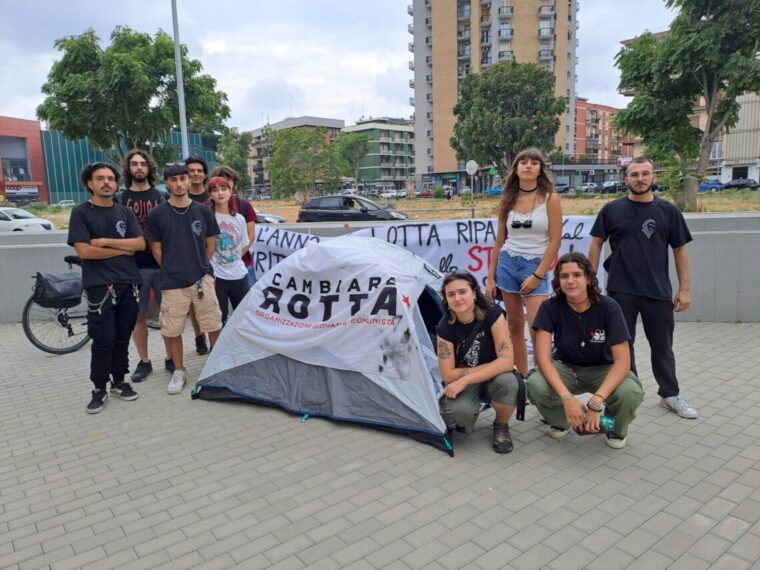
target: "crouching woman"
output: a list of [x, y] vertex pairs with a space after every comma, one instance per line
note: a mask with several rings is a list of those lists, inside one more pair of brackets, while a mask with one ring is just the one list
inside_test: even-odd
[[488, 301], [483, 294], [475, 277], [467, 272], [452, 272], [444, 278], [441, 292], [444, 315], [436, 328], [438, 361], [445, 387], [441, 402], [441, 415], [448, 426], [466, 432], [472, 432], [483, 402], [489, 402], [493, 407], [496, 415], [493, 427], [493, 448], [496, 453], [508, 453], [514, 450], [508, 423], [519, 399], [522, 405], [518, 411], [518, 419], [522, 419], [521, 412], [524, 408], [525, 394], [524, 383], [513, 373], [514, 363], [506, 321], [502, 309]]
[[[542, 304], [533, 325], [536, 332], [535, 361], [539, 368], [528, 377], [528, 397], [549, 424], [549, 435], [557, 439], [566, 437], [569, 426], [580, 431], [596, 433], [601, 432], [600, 420], [602, 413], [613, 418], [615, 423], [613, 430], [605, 433], [606, 444], [614, 448], [625, 447], [629, 425], [645, 395], [640, 382], [630, 369], [629, 333], [621, 309], [615, 301], [601, 294], [595, 272], [586, 256], [578, 252], [571, 252], [560, 257], [555, 267], [552, 286], [556, 295]], [[573, 395], [593, 393], [585, 405]], [[552, 336], [554, 343], [554, 358], [552, 354]]]

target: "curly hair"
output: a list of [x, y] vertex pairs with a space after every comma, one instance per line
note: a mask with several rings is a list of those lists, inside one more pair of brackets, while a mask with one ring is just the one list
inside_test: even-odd
[[148, 165], [148, 173], [146, 180], [151, 187], [155, 186], [157, 179], [157, 165], [153, 157], [145, 151], [136, 148], [129, 151], [125, 156], [122, 167], [124, 175], [124, 184], [127, 189], [132, 185], [133, 181], [129, 167], [129, 164], [133, 156], [138, 155], [145, 159]]
[[501, 223], [505, 223], [509, 213], [514, 207], [519, 195], [519, 178], [517, 174], [517, 167], [521, 161], [527, 159], [536, 160], [540, 162], [540, 172], [537, 181], [537, 191], [542, 200], [546, 199], [550, 193], [554, 192], [554, 185], [550, 175], [547, 171], [545, 159], [543, 154], [538, 148], [529, 148], [520, 152], [514, 160], [509, 173], [506, 179], [498, 208], [498, 218]]
[[93, 192], [86, 183], [92, 180], [92, 176], [95, 171], [102, 168], [107, 168], [111, 170], [117, 183], [118, 183], [120, 175], [117, 167], [112, 164], [104, 162], [94, 162], [84, 166], [80, 174], [80, 180], [87, 191], [92, 194]]
[[569, 252], [561, 256], [558, 260], [554, 268], [554, 273], [552, 281], [552, 286], [554, 293], [558, 296], [566, 296], [562, 290], [560, 284], [560, 274], [562, 266], [567, 263], [576, 263], [582, 269], [587, 280], [587, 288], [588, 296], [592, 306], [597, 304], [601, 296], [601, 292], [596, 274], [588, 258], [582, 252]]
[[493, 305], [484, 295], [474, 275], [466, 271], [453, 271], [446, 275], [443, 280], [440, 293], [441, 295], [441, 305], [443, 310], [449, 317], [449, 324], [454, 324], [456, 321], [456, 316], [449, 306], [446, 297], [446, 289], [447, 285], [456, 280], [463, 280], [467, 282], [475, 294], [475, 318], [482, 321], [486, 316], [488, 309]]

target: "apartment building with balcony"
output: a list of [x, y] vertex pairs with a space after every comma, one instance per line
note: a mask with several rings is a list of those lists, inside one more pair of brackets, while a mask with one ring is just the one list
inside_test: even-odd
[[575, 101], [575, 151], [572, 156], [576, 159], [585, 158], [592, 161], [606, 162], [617, 160], [618, 157], [631, 156], [633, 150], [632, 145], [628, 144], [628, 138], [613, 129], [612, 119], [620, 109], [590, 102], [585, 98], [577, 97]]
[[251, 179], [253, 188], [257, 191], [271, 192], [271, 179], [267, 164], [272, 152], [272, 142], [269, 133], [277, 131], [300, 127], [313, 128], [325, 128], [327, 132], [326, 136], [330, 142], [337, 137], [345, 125], [344, 120], [310, 116], [302, 116], [300, 117], [290, 117], [278, 122], [267, 125], [252, 131], [252, 139], [250, 156], [248, 160], [248, 173]]
[[[418, 181], [457, 180], [465, 185], [464, 162], [458, 160], [449, 143], [455, 122], [453, 108], [457, 100], [460, 82], [470, 73], [478, 73], [485, 67], [502, 62], [541, 63], [555, 74], [555, 94], [575, 100], [578, 0], [414, 0], [407, 10], [414, 20], [408, 28], [414, 39], [408, 46], [414, 58], [408, 63], [415, 76], [410, 83], [415, 93], [409, 100], [415, 111], [416, 173]], [[575, 105], [570, 105], [557, 134], [555, 144], [566, 155], [575, 155]]]
[[415, 170], [415, 135], [413, 123], [407, 119], [383, 117], [357, 121], [355, 125], [344, 127], [343, 132], [362, 134], [368, 136], [369, 148], [367, 155], [360, 161], [359, 179], [356, 183], [358, 188], [369, 190], [406, 189], [406, 184], [414, 180]]

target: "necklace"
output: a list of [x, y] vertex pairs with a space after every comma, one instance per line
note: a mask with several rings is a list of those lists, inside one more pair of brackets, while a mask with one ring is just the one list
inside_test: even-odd
[[528, 190], [521, 188], [519, 188], [519, 191], [525, 193], [529, 193], [536, 192], [537, 188], [536, 186], [536, 188]]
[[471, 319], [465, 322], [460, 320], [460, 323], [463, 325], [467, 325], [471, 323], [475, 320], [475, 316], [474, 315]]
[[187, 207], [185, 207], [184, 211], [178, 211], [171, 202], [167, 201], [167, 202], [171, 208], [176, 214], [180, 215], [184, 215], [188, 212], [191, 205], [192, 205], [192, 201]]
[[[581, 340], [580, 346], [583, 348], [586, 346], [585, 339], [586, 334], [584, 328], [584, 317], [586, 312], [590, 307], [590, 306], [580, 312], [576, 311], [569, 300], [566, 297], [566, 301], [574, 317], [573, 322], [578, 329], [580, 334]], [[589, 300], [587, 299], [576, 305], [584, 305]]]

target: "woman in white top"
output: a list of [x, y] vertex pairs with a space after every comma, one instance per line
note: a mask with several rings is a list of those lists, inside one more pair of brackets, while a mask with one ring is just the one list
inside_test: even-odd
[[515, 364], [522, 375], [526, 376], [528, 372], [528, 361], [525, 337], [524, 305], [527, 309], [531, 338], [535, 343], [535, 333], [532, 329], [533, 322], [542, 302], [548, 298], [550, 291], [548, 273], [557, 255], [561, 243], [562, 215], [560, 197], [554, 190], [553, 183], [546, 170], [543, 153], [533, 147], [518, 153], [505, 183], [499, 206], [497, 234], [486, 283], [486, 293], [494, 299], [496, 288], [500, 290], [506, 306], [508, 326], [514, 349]]
[[228, 312], [228, 304], [231, 303], [234, 310], [245, 296], [249, 288], [248, 272], [242, 259], [248, 240], [247, 228], [245, 218], [236, 211], [232, 193], [232, 182], [220, 175], [209, 180], [208, 190], [210, 197], [208, 204], [214, 213], [220, 232], [216, 240], [216, 250], [210, 261], [216, 278], [216, 293], [222, 313], [222, 324], [226, 323]]

